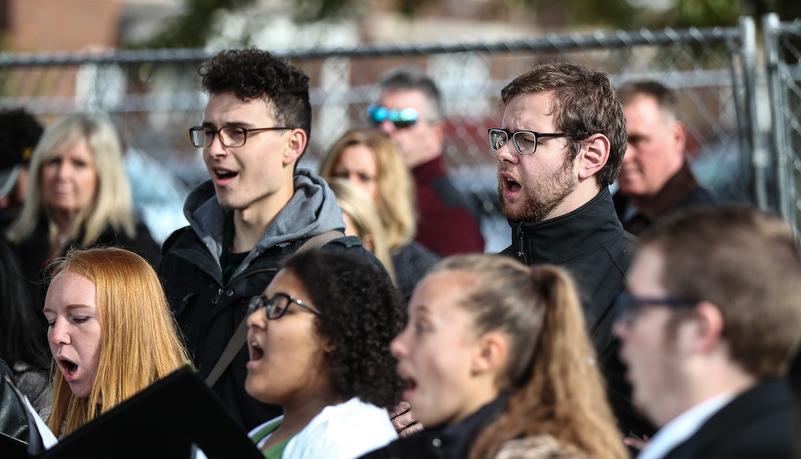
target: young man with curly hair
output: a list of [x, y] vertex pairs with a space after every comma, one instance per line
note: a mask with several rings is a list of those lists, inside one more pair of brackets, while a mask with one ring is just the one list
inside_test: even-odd
[[[190, 129], [190, 137], [194, 146], [201, 148], [210, 179], [193, 190], [185, 202], [184, 213], [190, 225], [175, 232], [164, 244], [160, 274], [165, 283], [165, 290], [193, 361], [203, 378], [224, 369], [212, 387], [232, 414], [248, 429], [277, 416], [281, 408], [257, 402], [245, 392], [247, 354], [243, 334], [235, 334], [242, 339], [232, 346], [238, 352], [228, 364], [220, 357], [245, 318], [249, 300], [260, 294], [277, 273], [282, 259], [293, 253], [314, 237], [344, 229], [344, 223], [334, 195], [325, 182], [309, 171], [295, 168], [308, 143], [311, 125], [311, 108], [309, 100], [309, 78], [301, 71], [266, 51], [247, 49], [221, 51], [199, 69], [203, 87], [210, 95], [201, 126]], [[338, 237], [327, 243], [369, 257], [357, 238]]]

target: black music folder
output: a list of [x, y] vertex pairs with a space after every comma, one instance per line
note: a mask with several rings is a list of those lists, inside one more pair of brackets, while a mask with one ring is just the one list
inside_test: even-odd
[[187, 364], [144, 390], [66, 436], [50, 449], [44, 449], [36, 424], [29, 420], [30, 434], [27, 449], [21, 448], [19, 442], [8, 437], [0, 436], [0, 450], [4, 459], [27, 458], [57, 459], [68, 458], [123, 458], [140, 459], [181, 458], [194, 459], [195, 446], [202, 450], [209, 459], [227, 458], [260, 459], [264, 457], [245, 432], [223, 406], [217, 397], [196, 374], [194, 370]]

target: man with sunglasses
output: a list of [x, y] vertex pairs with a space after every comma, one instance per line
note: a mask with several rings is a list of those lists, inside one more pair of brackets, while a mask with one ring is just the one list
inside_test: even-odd
[[666, 219], [642, 236], [640, 249], [629, 272], [628, 291], [619, 301], [616, 331], [622, 342], [621, 359], [628, 364], [628, 378], [632, 383], [634, 404], [660, 428], [637, 458], [791, 458], [795, 457], [796, 421], [795, 401], [783, 376], [791, 357], [796, 354], [801, 338], [801, 258], [791, 229], [781, 218], [749, 207], [698, 208]]
[[575, 279], [582, 303], [588, 330], [607, 382], [610, 401], [622, 431], [641, 436], [653, 429], [632, 410], [629, 392], [617, 354], [619, 342], [614, 339], [612, 331], [614, 301], [625, 286], [625, 271], [631, 260], [635, 238], [624, 231], [615, 213], [609, 188], [617, 176], [626, 147], [626, 124], [620, 101], [607, 75], [575, 64], [560, 63], [541, 65], [511, 81], [501, 91], [501, 105], [504, 112], [501, 126], [488, 130], [489, 145], [496, 155], [499, 198], [511, 228], [511, 245], [501, 253], [527, 264], [553, 264], [567, 269]]
[[382, 78], [379, 84], [380, 96], [377, 103], [368, 107], [368, 118], [375, 127], [388, 135], [398, 147], [414, 178], [416, 190], [416, 208], [418, 212], [418, 224], [415, 239], [430, 250], [443, 256], [484, 251], [484, 241], [474, 209], [452, 183], [442, 159], [444, 127], [440, 94], [433, 80], [417, 68], [399, 68], [391, 71]]
[[[303, 72], [265, 51], [247, 49], [221, 51], [199, 69], [203, 87], [210, 95], [201, 125], [189, 129], [191, 144], [201, 149], [211, 179], [195, 188], [187, 198], [184, 211], [190, 225], [175, 232], [164, 244], [160, 272], [167, 296], [192, 358], [202, 377], [216, 380], [212, 387], [232, 414], [247, 430], [279, 415], [281, 408], [259, 402], [247, 394], [244, 386], [248, 356], [244, 338], [247, 327], [243, 325], [250, 299], [260, 294], [276, 274], [282, 259], [292, 254], [305, 244], [335, 246], [370, 258], [357, 239], [342, 235], [345, 225], [333, 193], [324, 181], [309, 171], [295, 168], [308, 143], [311, 123], [308, 78]], [[225, 350], [230, 344], [232, 354]]]

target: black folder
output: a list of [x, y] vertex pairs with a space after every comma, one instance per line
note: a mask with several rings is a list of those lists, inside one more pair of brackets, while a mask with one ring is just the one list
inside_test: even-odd
[[[35, 431], [25, 455], [19, 455], [19, 447], [0, 437], [0, 448], [3, 458], [87, 458], [132, 458], [140, 459], [181, 458], [194, 459], [192, 444], [196, 444], [211, 459], [224, 458], [263, 459], [262, 454], [244, 431], [190, 366], [186, 365], [67, 435], [49, 450], [43, 450], [40, 440], [34, 437], [39, 434], [34, 424], [29, 427]], [[6, 455], [16, 452], [16, 456]]]

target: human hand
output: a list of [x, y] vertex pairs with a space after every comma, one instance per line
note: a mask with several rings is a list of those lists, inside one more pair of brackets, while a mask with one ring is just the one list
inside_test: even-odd
[[415, 419], [411, 406], [407, 401], [401, 401], [394, 409], [390, 411], [390, 419], [396, 431], [401, 438], [407, 437], [424, 429], [424, 426]]
[[638, 451], [641, 451], [647, 444], [650, 438], [644, 434], [642, 438], [632, 434], [623, 436], [623, 442], [625, 445]]

